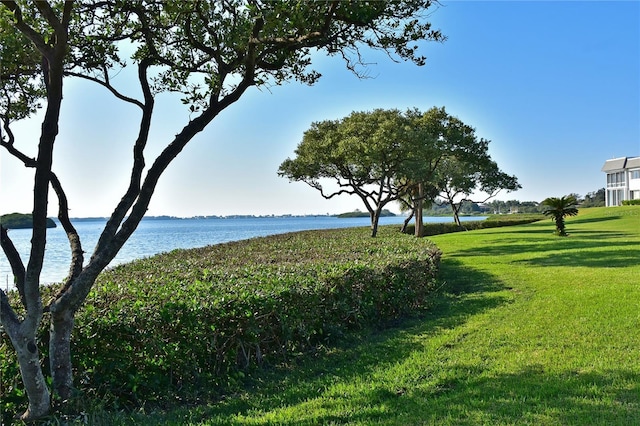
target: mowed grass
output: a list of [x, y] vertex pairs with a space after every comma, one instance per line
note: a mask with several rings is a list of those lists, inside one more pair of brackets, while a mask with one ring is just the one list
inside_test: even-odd
[[112, 423], [219, 425], [312, 425], [316, 424], [389, 425], [640, 425], [640, 206], [583, 209], [577, 217], [567, 219], [568, 238], [555, 237], [552, 220], [519, 226], [457, 233], [429, 237], [444, 251], [440, 274], [442, 286], [430, 314], [384, 331], [355, 334], [342, 346], [321, 351], [317, 357], [264, 372], [254, 380], [250, 389], [216, 403], [160, 414], [149, 414], [108, 420]]

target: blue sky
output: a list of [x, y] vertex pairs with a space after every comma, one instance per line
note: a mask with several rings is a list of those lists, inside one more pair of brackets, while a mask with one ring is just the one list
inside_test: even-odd
[[[604, 186], [604, 175], [600, 170], [605, 160], [615, 157], [640, 155], [640, 2], [596, 2], [444, 1], [429, 20], [449, 38], [445, 43], [423, 43], [420, 51], [428, 57], [426, 66], [392, 62], [380, 52], [365, 52], [371, 78], [359, 80], [349, 72], [339, 58], [317, 57], [313, 65], [324, 77], [312, 88], [296, 83], [260, 91], [255, 88], [219, 116], [204, 132], [197, 136], [169, 168], [161, 180], [149, 210], [149, 215], [312, 214], [338, 213], [363, 208], [359, 198], [343, 196], [327, 201], [304, 183], [290, 183], [276, 174], [280, 162], [291, 156], [311, 122], [344, 117], [352, 112], [380, 108], [417, 108], [424, 111], [433, 106], [445, 106], [449, 112], [476, 128], [477, 136], [491, 140], [490, 153], [504, 171], [517, 176], [523, 188], [517, 192], [501, 194], [498, 198], [537, 202], [547, 197], [594, 191]], [[105, 92], [86, 83], [68, 81], [54, 166], [68, 194], [72, 217], [108, 215], [126, 187], [131, 147], [138, 119], [136, 108], [124, 107]], [[17, 166], [2, 150], [0, 154], [0, 213], [31, 211], [31, 172]], [[148, 158], [186, 123], [188, 113], [176, 98], [160, 96]], [[20, 146], [31, 152], [40, 124], [38, 117], [15, 127]], [[117, 77], [125, 87], [130, 76], [126, 70]], [[49, 215], [56, 214], [53, 204]]]

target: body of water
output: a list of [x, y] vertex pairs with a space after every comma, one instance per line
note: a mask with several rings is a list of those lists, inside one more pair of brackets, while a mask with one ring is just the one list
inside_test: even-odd
[[[201, 218], [185, 219], [170, 218], [144, 219], [110, 265], [113, 266], [176, 249], [192, 248], [264, 236], [306, 230], [370, 226], [369, 217], [357, 218], [341, 218], [326, 216], [286, 217]], [[61, 226], [48, 229], [47, 245], [44, 265], [41, 277], [42, 283], [53, 283], [62, 281], [67, 276], [70, 259], [70, 252], [68, 240]], [[106, 222], [104, 219], [84, 219], [73, 222], [80, 235], [87, 261]], [[31, 229], [13, 229], [8, 232], [26, 265], [30, 249]], [[13, 287], [13, 278], [6, 256], [0, 251], [0, 284], [4, 290]], [[380, 217], [380, 225], [402, 224], [404, 217]], [[452, 222], [452, 217], [424, 217], [425, 222]], [[486, 217], [464, 217], [460, 220], [482, 220]]]

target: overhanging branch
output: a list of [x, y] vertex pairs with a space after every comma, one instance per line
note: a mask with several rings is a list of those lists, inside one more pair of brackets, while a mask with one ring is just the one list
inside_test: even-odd
[[104, 81], [98, 78], [80, 73], [70, 71], [66, 71], [64, 75], [76, 77], [90, 81], [96, 83], [110, 91], [116, 98], [135, 105], [142, 109], [144, 108], [144, 104], [138, 100], [124, 95], [121, 93], [110, 84], [106, 78]]

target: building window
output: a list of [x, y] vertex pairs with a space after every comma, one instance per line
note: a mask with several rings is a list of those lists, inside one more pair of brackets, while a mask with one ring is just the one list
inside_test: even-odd
[[630, 199], [640, 199], [640, 190], [632, 190], [634, 191], [630, 191]]
[[625, 186], [625, 172], [615, 172], [617, 173], [613, 173], [607, 174], [607, 186], [610, 187], [616, 187]]
[[607, 193], [607, 206], [619, 206], [625, 198], [624, 197], [624, 190], [620, 189], [616, 189], [618, 190], [608, 190]]
[[640, 170], [633, 170], [629, 173], [631, 174], [631, 179], [640, 179]]

